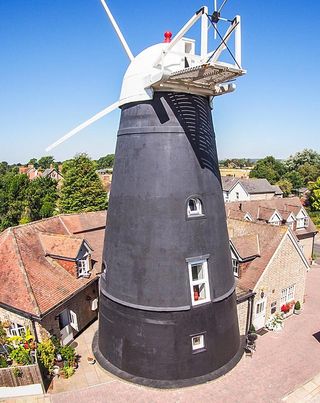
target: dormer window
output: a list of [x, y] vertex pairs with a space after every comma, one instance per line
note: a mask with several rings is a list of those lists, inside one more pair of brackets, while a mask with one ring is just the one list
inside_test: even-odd
[[187, 203], [187, 213], [188, 217], [201, 216], [203, 215], [202, 203], [200, 199], [195, 197], [192, 197], [191, 199], [190, 197]]
[[89, 260], [87, 256], [86, 258], [82, 259], [80, 259], [77, 261], [78, 277], [89, 277], [90, 275], [89, 270], [90, 272], [89, 264]]

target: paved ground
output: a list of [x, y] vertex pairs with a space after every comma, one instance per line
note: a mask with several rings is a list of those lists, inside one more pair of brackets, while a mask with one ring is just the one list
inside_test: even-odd
[[314, 248], [314, 252], [316, 259], [316, 261], [319, 265], [320, 263], [320, 234], [318, 233], [315, 238]]
[[[312, 270], [308, 273], [305, 306], [302, 314], [298, 316], [294, 315], [286, 320], [284, 329], [280, 333], [270, 332], [258, 338], [257, 350], [252, 358], [244, 357], [234, 369], [223, 377], [209, 383], [188, 388], [173, 390], [157, 390], [128, 383], [103, 372], [96, 363], [92, 368], [84, 360], [74, 377], [68, 381], [58, 382], [54, 386], [52, 391], [57, 392], [63, 388], [69, 389], [65, 392], [46, 395], [46, 399], [53, 403], [64, 402], [73, 403], [108, 402], [127, 403], [136, 402], [143, 403], [152, 402], [180, 403], [189, 402], [240, 403], [279, 402], [283, 399], [290, 403], [299, 403], [305, 401], [320, 402], [320, 343], [313, 335], [320, 332], [320, 266], [313, 266]], [[85, 359], [89, 350], [93, 328], [81, 336], [85, 343], [78, 339], [79, 349], [83, 352]], [[29, 398], [24, 400], [18, 399], [12, 401], [16, 402], [36, 402], [45, 401], [40, 398], [33, 399]], [[96, 376], [86, 374], [87, 370], [96, 372]], [[91, 336], [86, 335], [91, 332]]]

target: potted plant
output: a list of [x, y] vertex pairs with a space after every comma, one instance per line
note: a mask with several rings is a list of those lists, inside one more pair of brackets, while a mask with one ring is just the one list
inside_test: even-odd
[[87, 362], [91, 365], [95, 364], [96, 360], [95, 361], [94, 357], [88, 356], [87, 358]]
[[294, 313], [298, 315], [299, 314], [301, 313], [301, 305], [299, 301], [297, 301], [294, 306]]

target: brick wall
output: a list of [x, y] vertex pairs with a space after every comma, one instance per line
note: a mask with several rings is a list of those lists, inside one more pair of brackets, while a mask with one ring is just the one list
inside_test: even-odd
[[254, 290], [257, 294], [255, 299], [254, 314], [256, 309], [256, 304], [260, 297], [262, 291], [266, 297], [266, 322], [271, 315], [271, 303], [277, 301], [276, 312], [280, 313], [281, 306], [280, 301], [282, 289], [295, 285], [294, 301], [299, 300], [302, 305], [304, 300], [306, 275], [307, 269], [293, 243], [287, 234], [281, 246], [278, 250], [277, 250], [267, 269], [263, 273]]
[[17, 314], [9, 311], [1, 307], [0, 308], [0, 322], [10, 321], [12, 323], [16, 323], [27, 328], [29, 328], [32, 333], [33, 333], [33, 329], [31, 320]]
[[[60, 338], [59, 318], [59, 314], [66, 309], [72, 310], [77, 316], [78, 326], [79, 332], [92, 321], [97, 318], [98, 310], [92, 311], [91, 306], [92, 300], [98, 297], [98, 281], [96, 281], [93, 283], [84, 290], [80, 292], [70, 299], [51, 312], [42, 319], [41, 324], [42, 330], [38, 324], [39, 331], [43, 332], [43, 335], [47, 332], [55, 335]], [[73, 332], [75, 337], [78, 332], [75, 329]]]
[[[60, 337], [59, 318], [59, 314], [65, 309], [69, 309], [76, 313], [78, 322], [78, 327], [79, 331], [73, 330], [74, 337], [79, 332], [98, 316], [98, 310], [92, 311], [91, 306], [92, 300], [98, 297], [98, 281], [95, 281], [87, 287], [44, 317], [40, 322], [35, 322], [36, 331], [39, 341], [41, 341], [46, 337], [53, 335]], [[11, 322], [17, 323], [30, 329], [33, 334], [33, 328], [31, 320], [17, 314], [11, 312], [0, 307], [0, 320], [1, 322], [9, 320]]]
[[308, 238], [302, 239], [301, 240], [300, 238], [299, 243], [303, 248], [303, 252], [305, 256], [309, 263], [311, 263], [312, 257], [313, 241], [313, 237]]
[[244, 335], [246, 334], [247, 316], [249, 302], [247, 300], [237, 304], [237, 308], [238, 318], [239, 325], [240, 335]]

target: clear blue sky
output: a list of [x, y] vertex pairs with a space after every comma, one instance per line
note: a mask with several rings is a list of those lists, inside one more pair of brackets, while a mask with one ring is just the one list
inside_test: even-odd
[[[45, 155], [45, 147], [74, 127], [118, 99], [123, 75], [128, 65], [128, 60], [101, 5], [99, 0], [0, 0], [0, 42], [1, 46], [0, 79], [0, 134], [1, 138], [0, 159], [10, 162], [26, 162], [31, 158]], [[319, 71], [320, 62], [318, 20], [320, 12], [320, 2], [312, 0], [301, 1], [291, 0], [250, 1], [230, 0], [224, 10], [224, 16], [231, 17], [238, 13], [242, 16], [243, 66], [248, 72], [245, 77], [238, 79], [236, 93], [216, 98], [213, 114], [220, 158], [235, 157], [259, 158], [271, 154], [279, 158], [284, 158], [303, 148], [319, 149], [320, 82]], [[175, 34], [204, 2], [196, 0], [173, 0], [147, 1], [109, 0], [108, 4], [120, 26], [134, 54], [155, 43], [162, 42], [164, 30], [170, 30]], [[94, 158], [114, 152], [119, 115], [117, 110], [51, 152], [58, 161], [69, 158], [78, 152], [87, 152]], [[206, 4], [212, 9], [213, 0]]]

